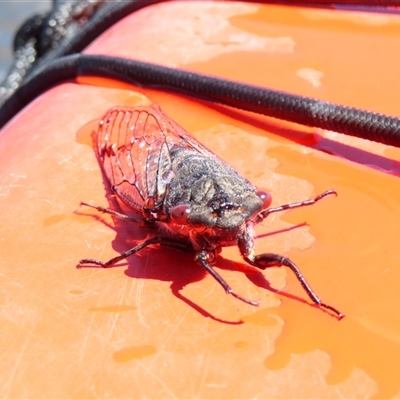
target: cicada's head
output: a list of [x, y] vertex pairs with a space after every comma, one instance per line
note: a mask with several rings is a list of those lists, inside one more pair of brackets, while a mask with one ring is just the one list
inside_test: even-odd
[[247, 222], [261, 211], [269, 206], [271, 202], [271, 197], [269, 193], [264, 191], [258, 191], [252, 187], [248, 187], [246, 191], [240, 190], [222, 190], [218, 190], [210, 185], [207, 189], [200, 192], [204, 194], [201, 199], [187, 203], [179, 204], [171, 208], [169, 214], [170, 219], [175, 231], [185, 232], [189, 236], [191, 232], [195, 231], [200, 235], [207, 237], [209, 242], [217, 242], [222, 246], [236, 243], [238, 234], [244, 230]]

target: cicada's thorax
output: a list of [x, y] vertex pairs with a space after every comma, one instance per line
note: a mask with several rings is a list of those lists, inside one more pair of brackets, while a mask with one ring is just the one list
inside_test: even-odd
[[164, 213], [167, 217], [167, 227], [175, 233], [187, 237], [195, 249], [215, 249], [237, 243], [239, 235], [246, 229], [246, 223], [263, 209], [263, 202], [254, 186], [230, 166], [217, 157], [211, 157], [189, 149], [175, 146], [170, 149], [171, 161], [171, 174], [172, 178], [168, 185], [163, 203]]

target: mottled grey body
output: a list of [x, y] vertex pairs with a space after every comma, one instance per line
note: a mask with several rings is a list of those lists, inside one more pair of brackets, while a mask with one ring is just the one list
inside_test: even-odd
[[216, 157], [212, 158], [199, 153], [193, 150], [174, 146], [170, 152], [172, 163], [172, 170], [175, 177], [171, 182], [164, 201], [164, 210], [168, 216], [171, 210], [179, 204], [186, 204], [191, 207], [188, 219], [189, 224], [195, 226], [215, 227], [230, 232], [235, 231], [243, 225], [252, 215], [261, 211], [263, 204], [257, 194], [257, 189], [246, 179], [238, 173], [229, 165]]

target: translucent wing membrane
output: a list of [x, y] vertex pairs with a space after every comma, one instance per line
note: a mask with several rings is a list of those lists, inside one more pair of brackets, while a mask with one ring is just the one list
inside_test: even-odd
[[166, 191], [166, 186], [171, 178], [171, 162], [170, 149], [174, 146], [184, 147], [193, 149], [205, 155], [215, 155], [194, 139], [182, 128], [163, 113], [157, 105], [146, 107], [116, 107], [111, 109], [103, 118], [100, 124], [97, 139], [98, 152], [102, 161], [105, 173], [117, 195], [129, 206], [141, 213], [143, 206], [150, 204], [157, 205], [162, 202]]

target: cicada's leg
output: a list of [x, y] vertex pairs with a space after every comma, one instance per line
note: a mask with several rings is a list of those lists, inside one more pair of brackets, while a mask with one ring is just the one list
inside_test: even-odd
[[339, 319], [341, 319], [345, 316], [335, 308], [322, 302], [312, 289], [304, 277], [297, 265], [288, 258], [277, 254], [271, 253], [259, 254], [261, 255], [253, 256], [249, 255], [244, 259], [252, 265], [263, 270], [270, 267], [276, 267], [285, 266], [291, 269], [302, 286], [312, 301], [320, 307], [331, 311], [336, 314]]
[[77, 266], [78, 269], [83, 267], [96, 265], [105, 268], [111, 267], [118, 262], [138, 252], [149, 245], [161, 243], [162, 239], [163, 238], [155, 236], [144, 241], [137, 246], [123, 253], [118, 256], [111, 259], [106, 262], [101, 261], [93, 259], [84, 259], [80, 260]]
[[227, 283], [211, 266], [208, 261], [209, 256], [209, 252], [203, 250], [196, 254], [195, 260], [209, 272], [225, 290], [227, 294], [229, 294], [246, 303], [254, 306], [258, 306], [259, 302], [249, 300], [237, 294], [233, 290]]
[[143, 224], [143, 220], [139, 220], [124, 214], [123, 214], [111, 209], [102, 207], [100, 206], [95, 206], [85, 202], [81, 202], [80, 205], [81, 205], [93, 208], [103, 213], [107, 213], [121, 219], [128, 220], [135, 223], [142, 224]]
[[270, 208], [261, 212], [254, 218], [253, 223], [257, 224], [261, 222], [269, 215], [273, 213], [291, 209], [296, 208], [313, 205], [323, 198], [330, 195], [337, 195], [337, 192], [332, 189], [324, 192], [314, 198], [298, 202], [291, 203], [276, 207]]
[[168, 247], [183, 251], [193, 251], [193, 249], [189, 243], [183, 243], [172, 238], [157, 236], [148, 239], [144, 241], [138, 245], [123, 253], [118, 256], [111, 259], [106, 262], [101, 261], [93, 259], [84, 259], [80, 260], [77, 266], [78, 269], [84, 267], [97, 265], [106, 268], [110, 267], [114, 265], [118, 262], [138, 252], [148, 246], [154, 244], [158, 244], [162, 246]]
[[257, 255], [255, 255], [253, 233], [250, 224], [239, 238], [238, 243], [239, 249], [246, 262], [260, 269], [264, 270], [270, 267], [275, 267], [286, 266], [292, 270], [302, 286], [312, 301], [320, 307], [324, 308], [331, 311], [336, 314], [339, 319], [345, 317], [342, 313], [333, 307], [321, 302], [320, 298], [317, 296], [308, 283], [297, 266], [289, 258], [273, 253], [268, 253]]

